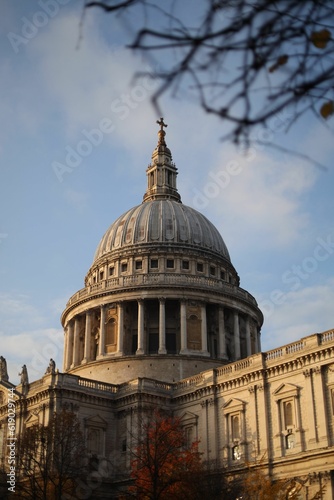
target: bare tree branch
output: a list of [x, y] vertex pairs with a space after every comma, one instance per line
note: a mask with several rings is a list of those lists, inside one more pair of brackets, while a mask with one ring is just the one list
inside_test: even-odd
[[197, 100], [204, 111], [219, 117], [230, 126], [229, 136], [237, 143], [241, 140], [248, 142], [251, 129], [261, 124], [265, 125], [269, 119], [286, 108], [293, 111], [291, 122], [286, 124], [287, 129], [308, 111], [318, 112], [322, 120], [329, 118], [331, 106], [325, 111], [320, 108], [327, 102], [333, 102], [334, 73], [334, 6], [330, 0], [233, 0], [209, 0], [197, 3], [196, 24], [192, 25], [192, 19], [180, 1], [162, 3], [157, 0], [126, 0], [118, 2], [110, 1], [86, 2], [86, 8], [97, 7], [113, 15], [118, 14], [124, 16], [137, 13], [133, 39], [128, 46], [133, 50], [154, 56], [163, 57], [164, 68], [156, 60], [156, 75], [160, 83], [152, 98], [152, 103], [159, 112], [161, 98], [168, 93], [175, 96], [188, 95]]

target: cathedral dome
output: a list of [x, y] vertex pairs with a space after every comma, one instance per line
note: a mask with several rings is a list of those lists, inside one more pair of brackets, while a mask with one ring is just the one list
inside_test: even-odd
[[149, 252], [153, 249], [159, 253], [172, 251], [185, 254], [200, 252], [208, 259], [217, 259], [231, 266], [229, 253], [221, 235], [214, 225], [203, 215], [194, 209], [183, 204], [176, 185], [177, 169], [172, 160], [171, 152], [165, 141], [165, 132], [163, 128], [165, 124], [159, 121], [161, 127], [158, 133], [158, 143], [152, 154], [152, 160], [146, 171], [147, 177], [147, 189], [143, 198], [143, 203], [132, 208], [119, 217], [109, 228], [98, 245], [91, 270], [95, 268], [102, 262], [114, 257], [145, 252]]
[[240, 287], [240, 280], [223, 239], [216, 227], [201, 213], [182, 203], [177, 187], [177, 169], [165, 141], [165, 124], [161, 118], [157, 145], [152, 154], [151, 162], [146, 169], [147, 187], [142, 203], [131, 208], [113, 222], [100, 241], [85, 279], [85, 286], [70, 298], [62, 315], [65, 334], [64, 370], [88, 378], [99, 376], [100, 381], [122, 383], [132, 378], [145, 377], [171, 382], [213, 367], [254, 354], [260, 350], [260, 333], [263, 317], [253, 296]]
[[135, 245], [144, 247], [148, 245], [158, 244], [161, 249], [165, 247], [169, 248], [175, 245], [180, 246], [185, 250], [198, 248], [221, 257], [230, 261], [230, 257], [226, 246], [218, 230], [206, 217], [194, 209], [175, 200], [169, 199], [160, 199], [145, 202], [129, 210], [118, 218], [108, 229], [98, 245], [94, 258], [94, 262], [108, 254], [122, 250], [129, 249]]

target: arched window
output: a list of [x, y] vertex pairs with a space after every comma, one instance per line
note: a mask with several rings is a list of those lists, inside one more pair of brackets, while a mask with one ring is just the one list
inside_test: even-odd
[[284, 418], [285, 428], [289, 427], [294, 425], [293, 416], [293, 406], [291, 401], [286, 401], [288, 402], [284, 402]]

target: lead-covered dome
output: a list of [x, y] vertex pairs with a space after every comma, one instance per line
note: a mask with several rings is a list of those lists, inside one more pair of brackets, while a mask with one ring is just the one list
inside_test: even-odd
[[146, 201], [123, 214], [109, 227], [98, 246], [94, 258], [94, 262], [109, 253], [135, 245], [150, 245], [156, 243], [161, 247], [175, 245], [179, 245], [185, 248], [198, 248], [212, 252], [230, 261], [230, 257], [226, 246], [218, 230], [204, 215], [192, 208], [172, 199], [157, 199], [159, 200]]
[[144, 196], [142, 204], [134, 207], [119, 217], [108, 229], [99, 244], [95, 253], [93, 267], [96, 262], [110, 254], [118, 254], [121, 250], [138, 251], [139, 247], [144, 248], [158, 243], [161, 252], [169, 248], [177, 246], [179, 251], [196, 250], [207, 251], [216, 258], [220, 258], [230, 263], [230, 257], [226, 246], [221, 235], [214, 225], [203, 215], [194, 209], [181, 203], [181, 199], [176, 186], [177, 169], [172, 160], [171, 152], [165, 141], [164, 123], [162, 118], [159, 123], [158, 142], [157, 146], [153, 152], [151, 164], [147, 167], [147, 190]]

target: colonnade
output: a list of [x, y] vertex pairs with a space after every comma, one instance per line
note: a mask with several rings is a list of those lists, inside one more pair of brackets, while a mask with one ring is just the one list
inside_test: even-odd
[[[116, 303], [117, 309], [117, 327], [115, 351], [111, 353], [106, 353], [106, 336], [107, 310], [110, 305], [102, 305], [98, 308], [91, 309], [82, 314], [76, 316], [67, 323], [65, 330], [64, 370], [68, 370], [91, 361], [103, 359], [107, 356], [122, 356], [129, 353], [123, 353], [124, 337], [124, 309], [125, 301], [120, 301]], [[208, 346], [207, 316], [206, 303], [201, 303], [200, 308], [200, 325], [201, 349], [196, 352], [188, 349], [187, 342], [187, 300], [180, 300], [179, 322], [179, 354], [203, 356], [210, 357]], [[137, 348], [133, 354], [138, 355], [148, 354], [148, 341], [145, 329], [145, 299], [137, 299]], [[229, 359], [223, 306], [218, 306], [218, 347], [217, 358], [224, 360]], [[159, 321], [158, 334], [159, 340], [158, 355], [164, 355], [168, 353], [166, 346], [166, 298], [159, 298]], [[241, 359], [240, 318], [238, 310], [233, 310], [233, 360]], [[245, 324], [246, 357], [260, 351], [260, 344], [259, 333], [256, 332], [255, 344], [252, 350], [251, 336], [250, 317], [244, 316]], [[92, 319], [93, 313], [98, 313], [99, 318], [98, 334], [94, 334], [92, 327], [93, 323]], [[96, 340], [96, 346], [91, 345]], [[96, 351], [92, 357], [92, 350]]]

